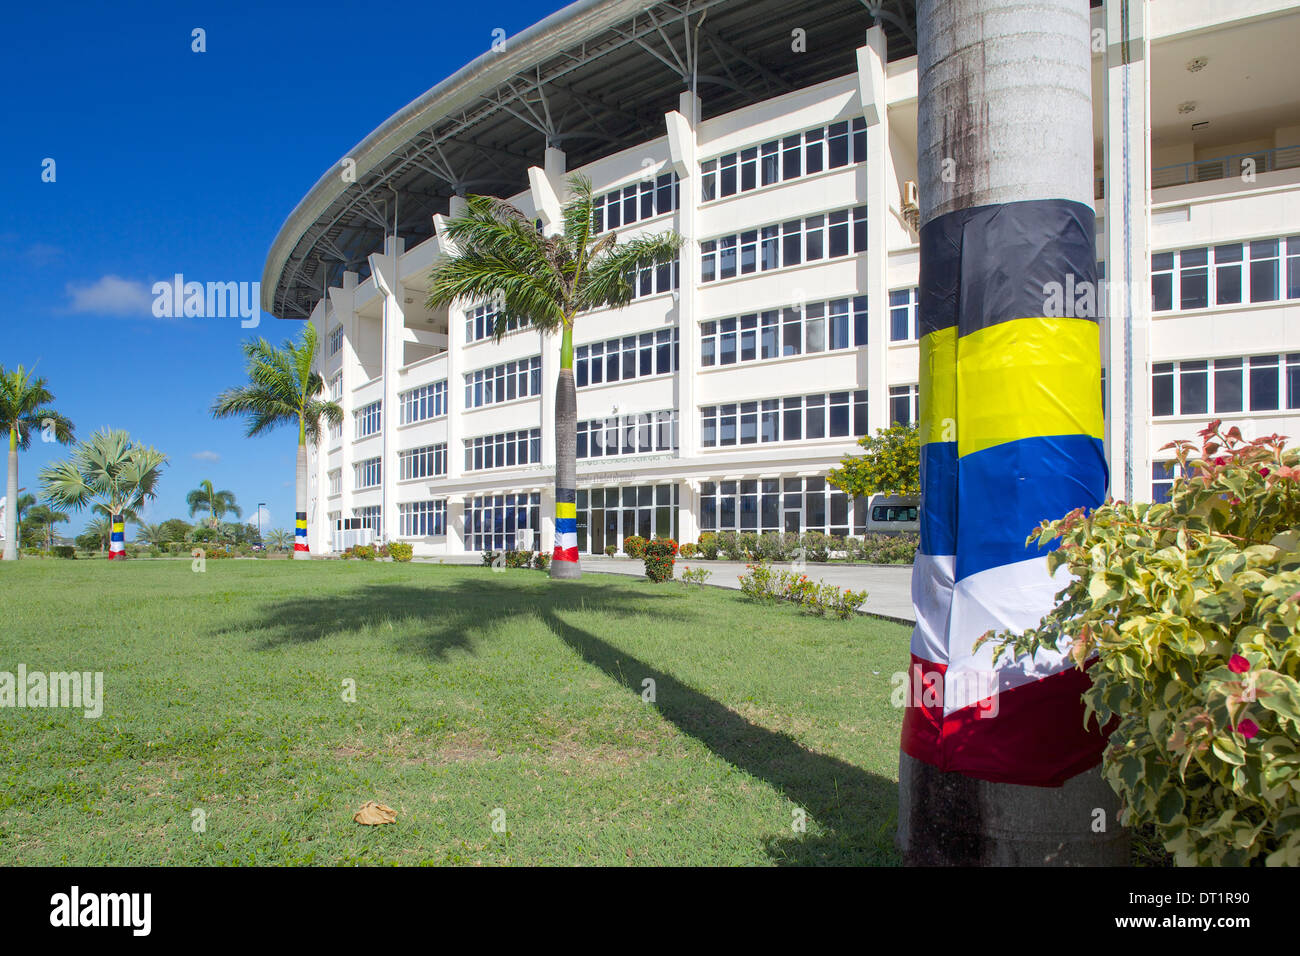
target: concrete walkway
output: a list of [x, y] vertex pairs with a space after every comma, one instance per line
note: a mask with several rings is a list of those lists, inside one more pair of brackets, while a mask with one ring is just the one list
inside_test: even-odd
[[[802, 572], [811, 580], [854, 590], [866, 590], [869, 596], [862, 609], [868, 613], [910, 624], [915, 623], [915, 614], [911, 599], [912, 566], [821, 564], [809, 561]], [[744, 562], [696, 560], [686, 560], [679, 557], [676, 561], [675, 572], [678, 578], [684, 566], [708, 568], [712, 573], [707, 584], [739, 590], [738, 577], [746, 572]], [[644, 575], [643, 561], [626, 558], [583, 555], [581, 565], [585, 572], [617, 574], [640, 577]], [[415, 562], [466, 565], [481, 565], [481, 558], [475, 554], [425, 558], [414, 558]], [[792, 568], [788, 563], [773, 564], [776, 569], [787, 571]]]

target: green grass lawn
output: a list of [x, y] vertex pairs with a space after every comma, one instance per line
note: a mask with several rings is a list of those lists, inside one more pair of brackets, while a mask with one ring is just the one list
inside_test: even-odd
[[[200, 575], [185, 561], [109, 562], [28, 560], [0, 565], [0, 671], [103, 671], [104, 714], [97, 720], [67, 709], [0, 708], [0, 864], [893, 864], [900, 712], [890, 705], [890, 676], [908, 665], [908, 628], [869, 618], [845, 622], [804, 617], [793, 607], [757, 607], [736, 592], [596, 574], [562, 585], [535, 571], [387, 563], [210, 561]], [[359, 827], [351, 817], [370, 798], [396, 810], [396, 826]], [[643, 701], [645, 679], [654, 680], [655, 702]], [[343, 700], [346, 681], [355, 681], [356, 703]], [[204, 832], [194, 833], [194, 810], [206, 815]], [[492, 829], [497, 809], [504, 810], [504, 833]], [[806, 833], [793, 827], [799, 809], [806, 813]]]

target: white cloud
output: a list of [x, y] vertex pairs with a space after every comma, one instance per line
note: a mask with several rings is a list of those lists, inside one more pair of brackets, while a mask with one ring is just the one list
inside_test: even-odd
[[218, 463], [221, 459], [221, 454], [208, 450], [203, 450], [192, 455], [193, 459], [210, 463]]
[[105, 275], [89, 285], [70, 283], [65, 287], [70, 300], [69, 307], [73, 313], [93, 313], [129, 317], [152, 318], [153, 297], [147, 285], [143, 282], [121, 278], [115, 275]]

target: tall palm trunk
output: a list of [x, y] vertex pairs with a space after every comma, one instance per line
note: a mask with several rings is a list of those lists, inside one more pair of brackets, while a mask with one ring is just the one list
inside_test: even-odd
[[300, 427], [296, 461], [295, 498], [296, 511], [295, 518], [295, 533], [294, 558], [304, 560], [310, 559], [307, 537], [307, 473], [308, 469], [305, 430], [305, 424], [300, 420]]
[[4, 523], [4, 539], [3, 560], [13, 560], [17, 559], [17, 514], [18, 478], [17, 430], [11, 427], [9, 437], [9, 443], [7, 463], [6, 500]]
[[572, 320], [563, 326], [560, 366], [556, 390], [555, 415], [556, 466], [555, 505], [555, 545], [549, 576], [559, 579], [576, 579], [581, 577], [577, 543], [576, 488], [576, 392], [573, 368]]

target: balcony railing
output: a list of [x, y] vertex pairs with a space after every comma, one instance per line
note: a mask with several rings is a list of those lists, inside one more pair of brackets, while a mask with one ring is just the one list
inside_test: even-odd
[[[1151, 188], [1156, 189], [1202, 182], [1222, 180], [1240, 176], [1249, 171], [1256, 175], [1285, 169], [1300, 168], [1300, 145], [1296, 145], [1212, 158], [1154, 168], [1151, 175]], [[1094, 199], [1103, 199], [1105, 194], [1105, 177], [1095, 177]], [[1245, 162], [1251, 160], [1254, 168]]]

